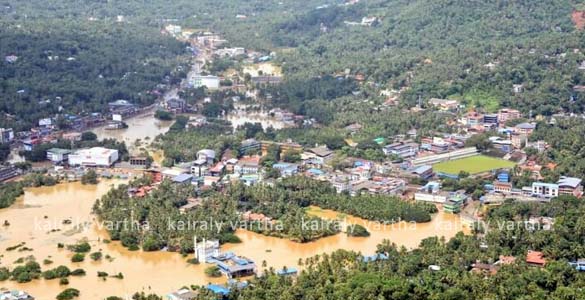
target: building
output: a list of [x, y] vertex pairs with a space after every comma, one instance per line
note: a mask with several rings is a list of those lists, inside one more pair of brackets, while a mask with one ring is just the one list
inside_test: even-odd
[[110, 167], [119, 159], [119, 155], [118, 150], [104, 148], [102, 147], [95, 147], [93, 148], [85, 149], [81, 149], [69, 154], [69, 165], [74, 166], [106, 167]]
[[491, 142], [493, 147], [505, 153], [511, 153], [514, 149], [513, 142], [510, 140], [501, 138], [496, 136], [497, 137], [490, 137], [489, 139]]
[[197, 160], [205, 161], [208, 164], [213, 164], [214, 161], [216, 157], [216, 152], [213, 150], [208, 149], [204, 149], [197, 152]]
[[258, 156], [254, 156], [250, 157], [247, 157], [241, 158], [238, 162], [234, 167], [234, 173], [236, 173], [242, 175], [253, 174], [257, 174], [259, 171], [260, 167], [259, 163], [260, 161], [260, 157]]
[[528, 136], [532, 134], [536, 128], [536, 124], [532, 123], [523, 123], [516, 125], [514, 128], [515, 132], [526, 135]]
[[281, 83], [282, 81], [282, 77], [280, 76], [256, 76], [251, 78], [252, 83], [256, 85], [277, 85]]
[[493, 124], [497, 125], [498, 123], [498, 114], [485, 114], [483, 117], [483, 123], [486, 124]]
[[448, 199], [448, 193], [439, 193], [441, 192], [433, 193], [429, 193], [421, 191], [422, 192], [416, 192], [414, 196], [415, 197], [415, 201], [427, 202], [440, 203], [445, 203]]
[[23, 291], [13, 290], [15, 291], [0, 291], [0, 300], [35, 300], [35, 298]]
[[405, 158], [416, 156], [419, 150], [419, 144], [412, 142], [399, 142], [390, 144], [382, 148], [385, 155], [396, 155], [404, 159]]
[[202, 242], [195, 242], [194, 248], [195, 258], [201, 263], [206, 263], [210, 261], [212, 257], [216, 257], [220, 255], [220, 244], [218, 240], [210, 240], [208, 241], [204, 239]]
[[581, 197], [583, 194], [583, 186], [581, 185], [582, 181], [581, 179], [572, 177], [566, 177], [562, 176], [557, 183], [558, 187], [558, 191], [559, 195], [572, 195], [577, 197]]
[[147, 167], [148, 165], [148, 158], [143, 156], [131, 156], [129, 160], [130, 165], [135, 166], [143, 167]]
[[172, 182], [180, 184], [186, 183], [190, 183], [192, 181], [193, 177], [193, 175], [189, 174], [180, 174], [172, 178]]
[[526, 263], [532, 266], [543, 267], [546, 263], [546, 261], [542, 252], [538, 251], [536, 251], [528, 250], [526, 257]]
[[293, 176], [297, 174], [299, 169], [297, 164], [287, 163], [277, 163], [272, 166], [273, 169], [278, 170], [281, 176], [284, 177], [288, 177]]
[[19, 176], [21, 173], [21, 171], [17, 168], [11, 165], [7, 166], [0, 166], [0, 182], [2, 182], [15, 177]]
[[500, 123], [505, 124], [507, 121], [520, 118], [522, 117], [520, 111], [513, 109], [505, 108], [498, 110], [498, 119]]
[[14, 133], [12, 128], [0, 128], [0, 143], [9, 143], [13, 141], [14, 139]]
[[178, 99], [174, 98], [175, 99], [170, 99], [165, 102], [165, 106], [168, 111], [177, 114], [183, 113], [187, 111], [187, 106], [186, 101], [182, 99]]
[[59, 164], [64, 162], [68, 160], [69, 155], [72, 151], [68, 149], [52, 148], [48, 150], [47, 149], [46, 156], [47, 154], [47, 159], [56, 164]]
[[450, 111], [455, 110], [458, 108], [459, 102], [456, 100], [441, 99], [435, 98], [431, 98], [429, 101], [429, 105], [438, 108], [439, 110], [446, 111]]
[[167, 299], [170, 300], [193, 300], [197, 298], [198, 295], [199, 294], [186, 288], [184, 288], [167, 295]]
[[532, 185], [532, 195], [540, 197], [544, 197], [549, 198], [557, 197], [559, 194], [559, 187], [557, 184], [549, 183], [538, 182], [534, 182]]
[[313, 158], [317, 163], [321, 165], [326, 164], [329, 160], [333, 158], [333, 151], [329, 150], [326, 146], [319, 146], [321, 147], [316, 147], [308, 150], [309, 156], [313, 156]]
[[261, 148], [261, 143], [255, 139], [248, 139], [243, 141], [242, 140], [241, 146], [239, 149], [240, 154], [245, 154], [250, 152], [259, 151]]
[[212, 90], [219, 89], [220, 85], [220, 78], [216, 76], [210, 75], [205, 76], [203, 75], [198, 75], [191, 78], [190, 79], [189, 83], [193, 88], [205, 87], [208, 89]]
[[413, 166], [430, 165], [438, 163], [444, 161], [454, 160], [474, 156], [479, 155], [478, 150], [474, 147], [465, 148], [446, 153], [427, 156], [415, 159], [411, 162]]
[[460, 212], [468, 197], [464, 194], [461, 194], [457, 193], [458, 194], [452, 194], [443, 205], [443, 209], [445, 212], [452, 213], [458, 213]]
[[434, 176], [434, 172], [433, 171], [432, 166], [428, 165], [423, 165], [418, 167], [417, 167], [412, 170], [412, 174], [413, 174], [419, 177], [419, 178], [427, 180], [428, 179], [433, 177]]

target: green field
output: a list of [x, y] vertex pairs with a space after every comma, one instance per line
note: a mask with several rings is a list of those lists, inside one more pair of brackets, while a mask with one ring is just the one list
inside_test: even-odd
[[461, 159], [443, 162], [433, 165], [433, 169], [435, 172], [439, 172], [456, 175], [460, 173], [460, 171], [465, 171], [471, 174], [476, 174], [502, 168], [510, 168], [514, 167], [515, 163], [506, 160], [480, 155], [479, 156], [475, 156]]

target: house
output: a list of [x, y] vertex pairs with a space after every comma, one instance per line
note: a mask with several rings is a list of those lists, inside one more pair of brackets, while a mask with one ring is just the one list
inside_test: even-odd
[[46, 151], [47, 159], [49, 160], [55, 164], [59, 164], [64, 162], [68, 160], [68, 156], [72, 151], [68, 149], [52, 148]]
[[172, 181], [175, 183], [181, 184], [185, 183], [189, 183], [192, 181], [193, 177], [193, 175], [189, 174], [180, 174], [172, 178]]
[[451, 111], [456, 110], [460, 103], [456, 100], [441, 99], [435, 98], [431, 98], [429, 101], [429, 105], [438, 108], [439, 110], [446, 111]]
[[211, 186], [218, 185], [221, 180], [221, 177], [213, 176], [204, 176], [203, 181], [203, 185], [206, 186]]
[[0, 128], [0, 143], [9, 143], [13, 141], [14, 139], [14, 132], [12, 128]]
[[187, 173], [188, 172], [181, 168], [168, 168], [170, 169], [165, 169], [161, 172], [163, 180], [164, 179], [170, 179], [174, 178], [179, 175]]
[[312, 157], [317, 164], [323, 165], [327, 163], [329, 160], [333, 158], [333, 151], [329, 150], [326, 146], [322, 146], [313, 148], [307, 150], [308, 154]]
[[471, 272], [474, 273], [484, 275], [495, 275], [498, 271], [499, 267], [496, 265], [478, 262], [475, 263], [470, 266], [472, 267]]
[[260, 161], [260, 157], [258, 156], [252, 156], [248, 157], [242, 157], [234, 167], [234, 173], [241, 174], [239, 175], [253, 174], [257, 174], [259, 171], [260, 167], [259, 163]]
[[419, 144], [412, 142], [396, 142], [383, 147], [383, 151], [385, 155], [395, 155], [400, 157], [404, 159], [405, 158], [416, 156], [419, 150]]
[[343, 128], [347, 131], [351, 133], [355, 133], [360, 131], [361, 130], [363, 126], [361, 124], [357, 123], [353, 123]]
[[225, 165], [223, 162], [219, 162], [209, 169], [209, 172], [211, 176], [221, 176], [223, 173], [225, 169]]
[[198, 295], [199, 294], [186, 288], [184, 288], [167, 295], [167, 299], [170, 300], [195, 300], [197, 297]]
[[536, 251], [528, 250], [526, 257], [526, 263], [532, 266], [543, 267], [546, 263], [546, 261], [542, 252]]
[[184, 214], [185, 213], [194, 209], [202, 205], [202, 200], [198, 198], [189, 198], [188, 200], [187, 198], [187, 203], [179, 208], [180, 213]]
[[526, 135], [528, 136], [532, 134], [536, 128], [536, 124], [534, 123], [523, 123], [516, 125], [514, 128], [515, 132]]
[[293, 176], [297, 174], [299, 169], [297, 164], [287, 163], [277, 163], [272, 166], [273, 168], [279, 171], [282, 177], [288, 177]]
[[205, 161], [207, 165], [208, 164], [212, 164], [214, 162], [216, 155], [215, 151], [213, 150], [208, 149], [204, 149], [197, 152], [197, 160]]
[[69, 165], [72, 166], [84, 166], [105, 167], [109, 167], [113, 165], [119, 158], [119, 154], [118, 150], [101, 147], [95, 147], [93, 148], [85, 149], [81, 149], [74, 152], [68, 155]]
[[520, 112], [520, 111], [513, 109], [507, 108], [503, 108], [498, 111], [498, 119], [501, 124], [505, 124], [507, 121], [521, 118], [522, 116]]

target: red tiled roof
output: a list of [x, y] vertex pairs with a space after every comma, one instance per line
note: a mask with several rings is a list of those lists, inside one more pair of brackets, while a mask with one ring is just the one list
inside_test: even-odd
[[533, 251], [529, 250], [526, 257], [526, 262], [530, 264], [543, 265], [547, 262], [546, 261], [543, 256], [544, 256], [542, 252], [537, 251]]

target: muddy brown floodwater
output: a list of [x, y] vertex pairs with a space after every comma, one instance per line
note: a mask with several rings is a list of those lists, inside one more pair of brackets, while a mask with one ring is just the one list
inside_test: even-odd
[[[225, 278], [215, 279], [204, 276], [205, 265], [189, 265], [184, 257], [176, 253], [128, 251], [117, 242], [103, 243], [108, 237], [106, 232], [100, 229], [91, 210], [95, 200], [123, 181], [103, 181], [95, 186], [85, 186], [78, 183], [68, 183], [50, 187], [30, 188], [12, 207], [0, 210], [0, 222], [8, 221], [10, 226], [0, 228], [0, 250], [2, 254], [0, 265], [12, 267], [18, 258], [33, 255], [44, 270], [64, 264], [71, 269], [82, 268], [88, 273], [82, 277], [70, 277], [69, 287], [79, 289], [83, 300], [100, 300], [110, 296], [126, 296], [138, 291], [148, 291], [163, 295], [184, 286], [214, 282], [225, 282]], [[368, 227], [372, 235], [366, 238], [355, 238], [340, 234], [309, 243], [301, 244], [240, 230], [236, 233], [243, 241], [239, 244], [224, 245], [221, 250], [232, 251], [255, 260], [259, 267], [264, 259], [270, 267], [296, 266], [299, 259], [343, 249], [359, 251], [365, 254], [372, 254], [383, 239], [388, 239], [400, 245], [415, 247], [426, 237], [439, 235], [449, 238], [462, 229], [457, 216], [438, 213], [430, 223], [416, 225], [403, 223], [385, 227], [359, 218], [347, 217], [347, 221]], [[0, 287], [26, 290], [38, 299], [52, 299], [66, 287], [60, 286], [58, 280], [38, 280], [20, 285], [13, 281], [0, 282]], [[70, 263], [71, 254], [69, 250], [56, 248], [58, 243], [71, 244], [86, 238], [92, 246], [92, 252], [101, 249], [104, 255], [112, 256], [112, 260], [103, 259], [97, 263], [88, 258], [82, 263]], [[341, 215], [333, 211], [310, 208], [309, 213], [333, 220]], [[96, 276], [98, 271], [104, 271], [111, 275], [122, 272], [124, 279], [108, 278], [104, 281]], [[23, 242], [33, 251], [4, 250]], [[46, 257], [55, 263], [47, 266], [41, 264]], [[65, 219], [72, 220], [72, 224], [62, 224]], [[50, 229], [61, 229], [52, 233]]]
[[133, 147], [136, 140], [140, 140], [144, 143], [148, 143], [160, 134], [166, 133], [174, 121], [164, 121], [158, 120], [151, 114], [147, 114], [145, 115], [137, 116], [124, 121], [129, 125], [127, 129], [111, 130], [107, 130], [105, 126], [96, 128], [91, 130], [98, 136], [98, 139], [113, 138], [117, 140], [126, 142], [128, 147]]

